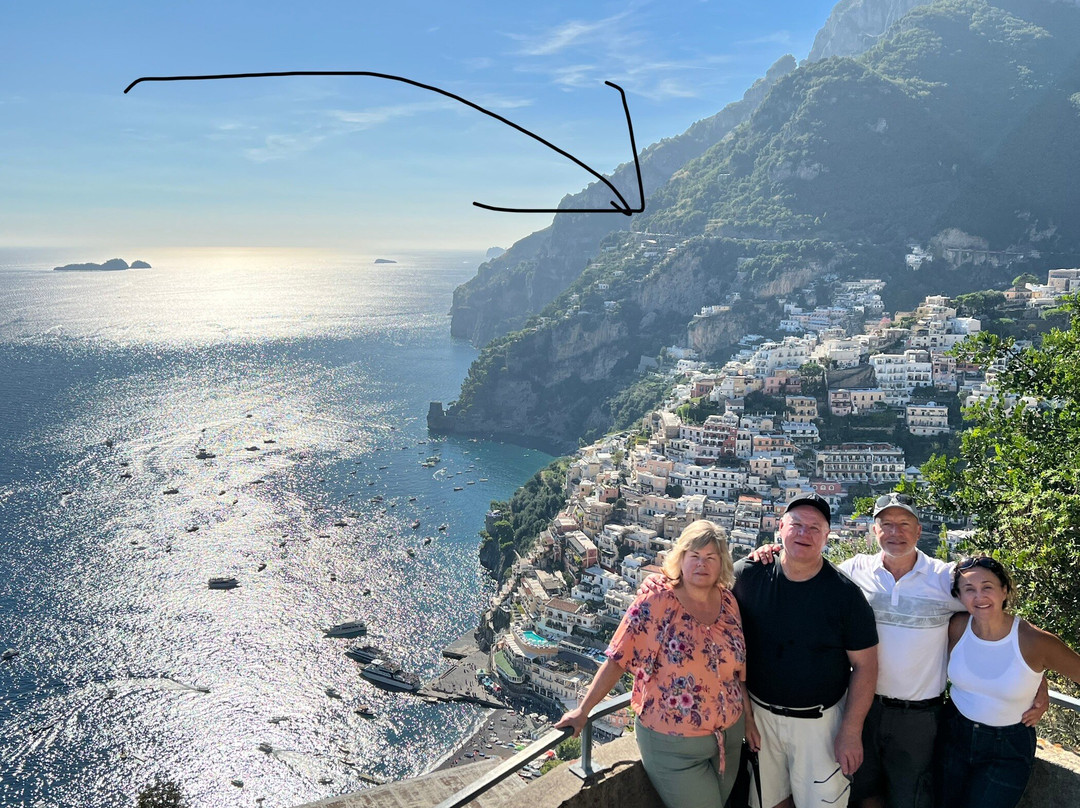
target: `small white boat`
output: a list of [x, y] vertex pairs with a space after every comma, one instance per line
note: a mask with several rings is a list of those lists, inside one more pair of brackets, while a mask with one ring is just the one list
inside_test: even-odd
[[366, 623], [362, 620], [353, 620], [340, 623], [323, 630], [325, 637], [339, 637], [346, 638], [359, 636], [367, 633], [367, 628]]

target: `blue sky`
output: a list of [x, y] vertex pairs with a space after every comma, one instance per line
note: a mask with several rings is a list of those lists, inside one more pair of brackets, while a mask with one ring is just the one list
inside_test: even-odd
[[803, 60], [834, 3], [815, 0], [640, 0], [616, 2], [338, 2], [117, 2], [42, 2], [4, 4], [0, 19], [0, 246], [97, 247], [121, 254], [153, 246], [258, 246], [356, 249], [504, 247], [551, 222], [551, 216], [486, 212], [472, 206], [473, 200], [512, 207], [551, 207], [592, 180], [581, 168], [505, 126], [445, 97], [398, 83], [359, 77], [284, 78], [140, 85], [124, 96], [122, 89], [137, 77], [298, 70], [369, 71], [403, 76], [468, 98], [544, 137], [603, 173], [632, 157], [618, 94], [603, 83], [612, 80], [626, 90], [639, 149], [682, 130], [740, 97], [749, 84], [786, 52]]

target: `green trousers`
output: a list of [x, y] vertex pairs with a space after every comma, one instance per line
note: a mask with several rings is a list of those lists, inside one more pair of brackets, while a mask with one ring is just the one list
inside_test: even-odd
[[744, 723], [741, 716], [738, 721], [724, 732], [725, 768], [722, 775], [719, 770], [719, 751], [716, 735], [686, 737], [663, 734], [647, 728], [637, 721], [635, 732], [645, 771], [667, 808], [723, 808], [732, 789], [739, 766]]

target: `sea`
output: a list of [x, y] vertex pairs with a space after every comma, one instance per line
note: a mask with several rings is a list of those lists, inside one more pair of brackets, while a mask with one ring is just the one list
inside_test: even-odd
[[[506, 498], [551, 457], [495, 441], [430, 436], [425, 421], [429, 400], [452, 401], [477, 350], [448, 336], [452, 290], [474, 274], [482, 253], [399, 251], [346, 255], [317, 250], [221, 249], [149, 250], [120, 257], [149, 261], [152, 269], [111, 272], [53, 272], [55, 265], [116, 257], [78, 251], [0, 250], [0, 647], [18, 654], [0, 664], [0, 805], [123, 807], [158, 776], [178, 782], [191, 808], [228, 805], [292, 806], [424, 773], [444, 759], [484, 718], [480, 707], [435, 703], [374, 688], [342, 652], [353, 642], [371, 642], [425, 679], [446, 669], [441, 649], [472, 628], [495, 587], [477, 562], [478, 534], [491, 501]], [[325, 638], [323, 628], [354, 618], [366, 621], [370, 634], [359, 640]], [[211, 591], [208, 579], [235, 576], [239, 587]], [[373, 718], [355, 713], [369, 704]]]

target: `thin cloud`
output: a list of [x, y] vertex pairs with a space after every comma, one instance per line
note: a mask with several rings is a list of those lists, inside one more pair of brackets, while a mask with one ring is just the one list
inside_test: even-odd
[[489, 57], [471, 57], [461, 60], [461, 63], [467, 68], [471, 70], [485, 70], [491, 68], [495, 63], [493, 59]]
[[411, 103], [380, 107], [357, 111], [333, 110], [328, 113], [331, 119], [345, 125], [348, 130], [357, 131], [370, 129], [401, 118], [410, 117], [421, 113], [452, 108], [456, 104], [451, 99]]
[[742, 40], [734, 43], [739, 46], [772, 45], [787, 45], [792, 43], [792, 36], [790, 32], [786, 30], [779, 30], [759, 37], [746, 40]]
[[628, 10], [597, 21], [570, 20], [540, 34], [507, 34], [507, 36], [522, 43], [518, 51], [519, 55], [532, 56], [551, 56], [562, 52], [573, 47], [616, 44], [625, 46], [627, 35], [620, 24], [630, 16], [632, 12]]
[[735, 58], [729, 55], [682, 53], [666, 58], [664, 40], [650, 21], [652, 15], [644, 10], [648, 2], [638, 2], [623, 12], [597, 20], [574, 19], [532, 34], [505, 34], [518, 44], [513, 55], [529, 58], [514, 68], [520, 72], [546, 76], [556, 86], [566, 91], [592, 87], [610, 79], [630, 92], [657, 101], [698, 97], [709, 94], [716, 85], [720, 73], [708, 74]]
[[285, 135], [281, 134], [272, 134], [265, 137], [263, 146], [244, 150], [244, 155], [249, 159], [255, 162], [266, 162], [283, 159], [308, 151], [326, 138], [322, 135], [318, 134]]

